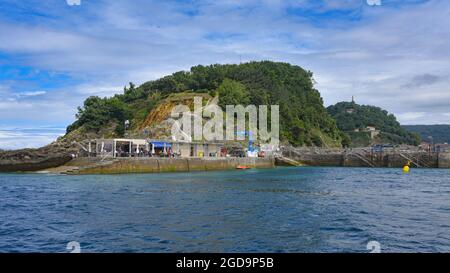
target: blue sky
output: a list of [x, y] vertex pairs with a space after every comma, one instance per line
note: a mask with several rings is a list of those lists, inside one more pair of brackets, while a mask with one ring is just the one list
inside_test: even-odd
[[450, 123], [450, 66], [448, 62], [450, 55], [450, 0], [379, 0], [382, 5], [372, 6], [367, 4], [378, 0], [297, 0], [287, 1], [267, 0], [263, 1], [211, 0], [190, 1], [110, 0], [81, 0], [81, 5], [68, 5], [66, 0], [0, 0], [0, 148], [36, 147], [49, 143], [64, 132], [67, 125], [74, 121], [76, 108], [87, 97], [93, 95], [108, 96], [122, 91], [124, 85], [131, 81], [139, 84], [198, 64], [235, 63], [241, 61], [264, 60], [283, 61], [298, 65], [312, 71], [326, 105], [349, 99], [354, 95], [358, 103], [378, 105], [393, 113], [405, 124], [421, 124]]

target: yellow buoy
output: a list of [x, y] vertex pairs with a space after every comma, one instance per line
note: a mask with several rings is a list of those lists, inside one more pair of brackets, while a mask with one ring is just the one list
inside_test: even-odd
[[406, 164], [403, 168], [403, 172], [405, 173], [409, 173], [410, 171], [410, 167], [407, 165]]

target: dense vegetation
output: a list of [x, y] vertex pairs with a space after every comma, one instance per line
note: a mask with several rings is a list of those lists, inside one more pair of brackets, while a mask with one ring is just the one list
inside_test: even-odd
[[[432, 141], [435, 143], [450, 143], [450, 125], [406, 125], [402, 127], [411, 132], [418, 133], [422, 138], [425, 141], [431, 142]], [[431, 136], [433, 138], [428, 138]]]
[[363, 129], [369, 126], [373, 126], [382, 131], [378, 139], [379, 142], [394, 144], [404, 144], [417, 145], [420, 141], [420, 136], [414, 133], [409, 132], [402, 128], [395, 116], [378, 107], [365, 105], [359, 105], [353, 102], [340, 102], [327, 108], [327, 109], [331, 116], [335, 118], [339, 129], [347, 133], [353, 142], [363, 145], [371, 138], [354, 133], [355, 129]]
[[323, 105], [323, 101], [319, 93], [313, 86], [312, 73], [299, 67], [288, 64], [265, 61], [240, 64], [200, 66], [192, 67], [190, 71], [181, 71], [154, 81], [147, 82], [138, 87], [131, 84], [122, 93], [111, 98], [102, 98], [94, 97], [88, 98], [79, 110], [76, 122], [68, 127], [68, 132], [82, 128], [84, 130], [97, 131], [111, 123], [116, 124], [114, 134], [119, 136], [123, 134], [123, 124], [125, 120], [130, 119], [133, 126], [139, 124], [160, 101], [171, 94], [188, 91], [202, 93], [219, 94], [220, 105], [231, 104], [280, 105], [280, 135], [283, 140], [295, 145], [339, 146], [344, 136], [337, 127], [335, 121], [327, 112]]
[[110, 122], [115, 122], [117, 125], [115, 129], [117, 135], [122, 135], [124, 132], [125, 120], [131, 117], [131, 110], [118, 95], [111, 98], [101, 98], [92, 96], [85, 100], [83, 107], [78, 107], [77, 120], [66, 129], [69, 132], [83, 125], [86, 130], [91, 131], [96, 131]]

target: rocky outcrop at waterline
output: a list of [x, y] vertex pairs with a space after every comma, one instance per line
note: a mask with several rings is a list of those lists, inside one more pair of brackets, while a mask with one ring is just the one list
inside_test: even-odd
[[49, 168], [60, 166], [72, 160], [72, 157], [68, 155], [55, 155], [53, 156], [45, 157], [42, 159], [16, 161], [12, 160], [4, 161], [0, 161], [0, 172], [26, 172], [37, 171]]
[[78, 149], [74, 144], [64, 140], [59, 140], [44, 147], [36, 149], [24, 149], [12, 151], [0, 151], [0, 172], [20, 172], [37, 171], [49, 168], [60, 166], [65, 164], [73, 158], [72, 154], [76, 153]]

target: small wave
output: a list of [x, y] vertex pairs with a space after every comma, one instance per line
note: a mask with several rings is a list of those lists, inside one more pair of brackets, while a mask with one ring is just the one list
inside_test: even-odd
[[250, 191], [257, 192], [261, 192], [266, 193], [264, 192], [271, 193], [293, 193], [303, 195], [308, 195], [323, 196], [330, 195], [331, 193], [331, 191], [316, 192], [311, 191], [307, 191], [291, 189], [278, 189], [272, 188], [274, 189], [250, 189]]

